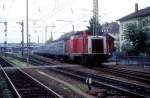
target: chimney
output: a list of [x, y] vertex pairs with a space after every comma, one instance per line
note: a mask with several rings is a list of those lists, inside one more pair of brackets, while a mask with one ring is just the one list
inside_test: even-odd
[[135, 3], [135, 12], [138, 12], [138, 3]]

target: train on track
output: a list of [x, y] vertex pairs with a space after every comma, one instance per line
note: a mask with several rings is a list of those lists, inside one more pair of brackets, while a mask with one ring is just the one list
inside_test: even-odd
[[108, 57], [111, 55], [114, 50], [114, 42], [115, 38], [108, 34], [107, 34], [99, 36], [93, 36], [90, 32], [84, 31], [77, 31], [79, 32], [71, 33], [67, 33], [62, 36], [57, 40], [55, 40], [49, 43], [44, 45], [44, 46], [39, 47], [33, 52], [36, 54], [48, 57], [52, 57], [61, 59], [62, 60], [66, 60], [73, 61], [75, 62], [85, 64], [83, 63], [92, 64], [99, 64], [105, 61], [107, 61]]

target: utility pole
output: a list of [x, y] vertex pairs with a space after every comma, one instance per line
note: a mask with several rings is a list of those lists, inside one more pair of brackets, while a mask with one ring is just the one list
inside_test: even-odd
[[48, 27], [46, 24], [45, 31], [45, 44], [47, 40], [47, 35], [48, 29], [47, 31]]
[[[29, 50], [30, 50], [31, 42], [31, 35], [29, 33]], [[30, 51], [29, 51], [29, 52], [30, 52]]]
[[5, 31], [5, 43], [4, 41], [5, 47], [5, 57], [6, 55], [7, 50], [6, 52], [7, 46], [7, 23], [9, 22], [4, 22], [5, 28], [4, 33]]
[[[98, 6], [98, 0], [93, 0], [93, 15], [96, 19], [96, 22], [98, 22], [98, 18], [99, 14], [98, 11], [99, 13]], [[97, 35], [97, 24], [93, 24], [93, 35]], [[95, 29], [95, 27], [96, 27], [96, 28]]]
[[51, 36], [50, 40], [53, 41], [53, 36], [51, 31]]
[[33, 32], [37, 34], [37, 46], [39, 46], [39, 36], [37, 31], [36, 30]]
[[72, 24], [73, 34], [75, 30], [74, 29], [74, 24]]
[[99, 12], [98, 7], [98, 0], [93, 0], [93, 17], [94, 15], [97, 20], [98, 18], [98, 14], [99, 16], [98, 10]]
[[39, 34], [38, 36], [38, 47], [39, 45]]
[[31, 43], [31, 35], [29, 33], [28, 38], [28, 61], [29, 59], [28, 63], [30, 60], [30, 55]]
[[5, 33], [5, 39], [4, 44], [5, 50], [4, 48], [5, 57], [6, 55], [7, 43], [7, 26], [8, 22], [4, 21], [6, 22], [0, 22], [1, 23], [3, 23], [5, 27], [4, 31]]
[[29, 28], [28, 19], [29, 21], [28, 16], [28, 0], [26, 0], [26, 28], [27, 32], [26, 30], [27, 34], [27, 63], [29, 63], [29, 37], [28, 39], [29, 35], [29, 31], [28, 28], [29, 30], [28, 26]]
[[21, 40], [22, 48], [22, 56], [24, 56], [24, 22], [23, 21], [21, 22], [16, 22], [21, 25], [22, 29], [21, 31], [22, 33], [22, 42]]
[[[45, 44], [47, 40], [47, 37], [48, 27], [55, 28], [57, 26], [54, 25], [50, 26], [46, 25], [45, 30]], [[52, 32], [51, 33], [52, 35]]]

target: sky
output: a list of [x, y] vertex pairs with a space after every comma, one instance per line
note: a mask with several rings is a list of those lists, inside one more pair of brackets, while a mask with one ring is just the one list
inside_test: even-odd
[[[81, 30], [85, 30], [88, 25], [89, 25], [88, 21], [89, 21], [93, 14], [92, 12], [93, 8], [93, 0], [29, 0], [29, 32], [31, 36], [31, 42], [38, 42], [38, 36], [40, 43], [45, 42], [45, 38], [49, 39], [52, 31], [53, 36], [54, 40], [60, 37], [61, 35], [66, 33], [72, 31], [72, 25], [74, 25], [75, 32], [76, 31]], [[0, 0], [0, 22], [2, 22], [6, 21], [8, 22], [7, 41], [9, 43], [20, 43], [21, 41], [21, 26], [16, 22], [24, 21], [25, 25], [25, 31], [24, 29], [25, 37], [26, 40], [26, 0]], [[120, 18], [134, 12], [135, 8], [134, 6], [136, 2], [137, 3], [139, 4], [139, 9], [142, 9], [150, 6], [150, 0], [98, 0], [99, 4], [99, 22], [102, 24], [106, 22], [110, 22], [115, 21]], [[4, 32], [4, 24], [0, 23], [0, 43], [3, 43], [5, 39]], [[45, 34], [45, 30], [47, 26], [47, 34]]]

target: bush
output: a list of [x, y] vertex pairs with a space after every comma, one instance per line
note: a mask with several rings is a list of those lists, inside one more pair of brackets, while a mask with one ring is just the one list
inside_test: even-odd
[[139, 52], [135, 49], [134, 48], [131, 43], [126, 41], [126, 42], [123, 43], [122, 48], [122, 52], [124, 55], [125, 56], [135, 56], [139, 55]]
[[[147, 35], [148, 30], [144, 28], [139, 24], [139, 25], [135, 23], [135, 24], [133, 23], [128, 24], [126, 25], [126, 29], [124, 30], [124, 34], [123, 36], [126, 42], [127, 40], [128, 44], [129, 42], [130, 44], [123, 46], [126, 48], [125, 51], [131, 53], [131, 55], [134, 54], [132, 55], [137, 55], [140, 53], [146, 53], [147, 46], [146, 45], [147, 37], [146, 33]], [[138, 54], [136, 54], [137, 52]]]

